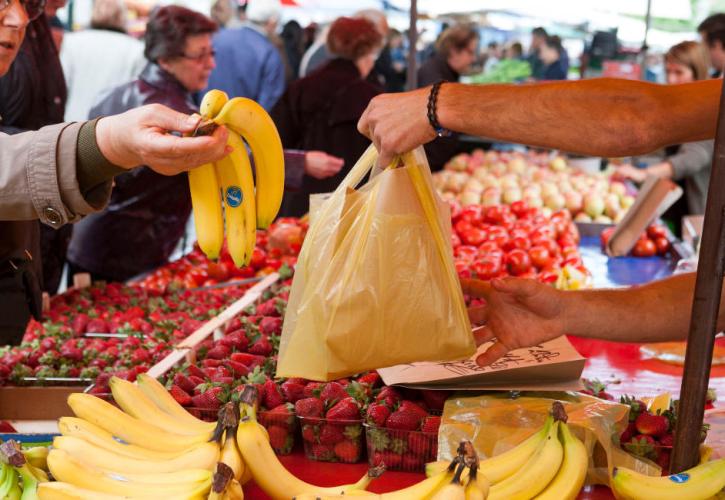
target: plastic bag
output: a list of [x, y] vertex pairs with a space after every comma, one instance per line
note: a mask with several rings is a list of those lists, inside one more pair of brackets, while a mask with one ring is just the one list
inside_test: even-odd
[[623, 466], [648, 475], [660, 475], [660, 468], [653, 463], [636, 457], [622, 450], [613, 440], [613, 436], [619, 436], [628, 424], [628, 406], [576, 393], [558, 392], [526, 392], [513, 399], [510, 392], [496, 392], [483, 395], [450, 397], [445, 405], [439, 435], [439, 460], [450, 460], [455, 455], [458, 445], [463, 438], [471, 440], [481, 459], [500, 454], [514, 447], [539, 430], [544, 423], [554, 401], [559, 401], [564, 405], [572, 430], [586, 446], [592, 458], [587, 478], [587, 484], [608, 484], [611, 469], [616, 466]]
[[277, 371], [279, 377], [300, 377], [321, 381], [331, 380], [371, 369], [418, 361], [454, 360], [472, 356], [475, 348], [464, 300], [454, 265], [450, 239], [450, 217], [448, 209], [434, 193], [427, 161], [421, 148], [404, 156], [402, 168], [388, 168], [376, 175], [358, 190], [354, 189], [376, 163], [377, 153], [372, 145], [363, 155], [335, 192], [316, 209], [298, 260], [283, 327]]

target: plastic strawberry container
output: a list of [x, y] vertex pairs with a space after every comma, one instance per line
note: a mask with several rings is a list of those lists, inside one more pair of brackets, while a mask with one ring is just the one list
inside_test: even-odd
[[185, 407], [183, 408], [193, 416], [201, 420], [208, 422], [217, 422], [218, 418], [219, 409], [212, 409], [189, 407]]
[[270, 438], [270, 443], [275, 452], [279, 455], [289, 455], [292, 451], [294, 447], [297, 430], [297, 418], [293, 415], [286, 415], [265, 411], [261, 411], [257, 413], [257, 421], [266, 428]]
[[368, 462], [370, 466], [376, 466], [384, 462], [386, 470], [413, 472], [424, 472], [425, 464], [436, 460], [438, 448], [438, 433], [426, 433], [419, 431], [411, 431], [383, 428], [364, 423], [367, 446]]
[[325, 418], [309, 417], [297, 417], [299, 421], [305, 454], [308, 459], [327, 462], [352, 463], [358, 463], [364, 458], [365, 450], [363, 424], [363, 420], [330, 420]]

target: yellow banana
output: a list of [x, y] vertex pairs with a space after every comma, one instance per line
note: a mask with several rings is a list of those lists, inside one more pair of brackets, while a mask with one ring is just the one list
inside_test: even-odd
[[648, 476], [623, 467], [618, 467], [614, 469], [610, 485], [619, 498], [631, 500], [647, 499], [668, 500], [672, 499], [683, 500], [704, 500], [714, 497], [725, 488], [725, 458], [699, 465], [685, 472], [668, 476]]
[[4, 500], [19, 500], [21, 496], [21, 492], [18, 480], [19, 477], [14, 468], [4, 462], [0, 462], [0, 497]]
[[237, 480], [232, 480], [227, 487], [224, 493], [223, 500], [244, 500], [244, 495], [242, 487]]
[[557, 474], [541, 494], [535, 497], [538, 500], [572, 500], [576, 498], [585, 482], [589, 460], [588, 452], [584, 444], [575, 436], [570, 431], [568, 424], [561, 422], [559, 426], [559, 437], [563, 445], [564, 455], [562, 464]]
[[45, 470], [36, 467], [29, 463], [26, 463], [29, 470], [38, 481], [39, 482], [46, 482], [50, 480]]
[[73, 393], [68, 398], [68, 404], [76, 415], [95, 424], [128, 443], [159, 451], [183, 451], [194, 445], [208, 441], [208, 436], [199, 434], [194, 436], [172, 433], [142, 420], [132, 417], [109, 403], [97, 397], [83, 393]]
[[139, 475], [133, 480], [117, 472], [105, 472], [82, 462], [60, 449], [52, 449], [48, 457], [48, 463], [52, 474], [57, 480], [70, 483], [82, 488], [105, 493], [133, 496], [141, 496], [158, 495], [158, 498], [163, 498], [167, 495], [189, 494], [198, 495], [208, 492], [211, 485], [211, 473], [205, 480], [177, 481], [173, 483], [167, 482], [157, 482], [161, 479], [158, 474], [147, 474], [147, 480], [138, 481]]
[[182, 422], [161, 410], [136, 384], [114, 376], [110, 379], [109, 384], [115, 401], [125, 412], [133, 417], [150, 422], [159, 427], [178, 434], [187, 435], [204, 435], [208, 441], [214, 433], [215, 423], [193, 423]]
[[[498, 483], [510, 476], [520, 469], [534, 453], [542, 442], [545, 440], [554, 422], [553, 417], [549, 416], [541, 429], [515, 447], [505, 452], [487, 459], [480, 462], [478, 472], [482, 475], [493, 485]], [[426, 474], [429, 476], [447, 468], [450, 463], [445, 461], [439, 461], [430, 463], [426, 465]], [[464, 472], [463, 479], [467, 479], [467, 472]]]
[[250, 146], [255, 165], [256, 181], [256, 223], [258, 228], [265, 229], [273, 222], [280, 208], [284, 189], [284, 159], [281, 141], [277, 130], [273, 121], [267, 112], [257, 103], [247, 98], [237, 97], [228, 101], [214, 119], [217, 124], [224, 125], [243, 137]]
[[23, 454], [28, 462], [32, 465], [37, 468], [43, 469], [47, 469], [47, 456], [49, 451], [48, 447], [42, 446], [38, 446], [36, 447], [29, 448], [22, 450]]
[[[41, 500], [158, 500], [158, 496], [154, 495], [133, 496], [108, 494], [78, 487], [69, 483], [63, 482], [52, 482], [40, 484], [38, 488], [38, 495]], [[202, 500], [206, 497], [201, 494], [177, 494], [175, 495], [165, 495], [161, 498], [165, 500]]]
[[162, 410], [182, 422], [207, 430], [213, 430], [216, 424], [206, 422], [193, 416], [173, 398], [165, 387], [156, 379], [144, 373], [137, 376], [136, 382], [139, 388], [144, 393]]
[[492, 500], [528, 500], [544, 490], [557, 473], [561, 465], [563, 457], [563, 448], [557, 436], [559, 424], [557, 420], [550, 428], [549, 432], [537, 450], [517, 472], [500, 482], [491, 486], [488, 498]]
[[113, 435], [105, 430], [83, 419], [75, 417], [60, 417], [58, 424], [60, 432], [63, 436], [71, 436], [79, 438], [89, 443], [119, 455], [141, 460], [155, 460], [159, 461], [173, 459], [200, 445], [194, 445], [186, 450], [170, 452], [165, 452], [152, 450], [139, 446], [128, 444], [124, 444], [114, 439]]
[[338, 494], [351, 490], [364, 490], [372, 479], [366, 474], [358, 483], [327, 488], [317, 486], [304, 482], [293, 475], [280, 463], [269, 442], [257, 423], [255, 418], [253, 409], [246, 404], [241, 405], [248, 414], [239, 423], [237, 434], [237, 443], [245, 464], [251, 471], [253, 479], [260, 488], [271, 497], [278, 500], [287, 499], [299, 494], [310, 493], [323, 496], [329, 494]]
[[216, 260], [219, 256], [223, 244], [224, 234], [222, 207], [219, 184], [216, 175], [214, 164], [208, 163], [188, 171], [188, 175], [195, 226], [198, 244], [201, 249], [209, 259]]
[[213, 470], [219, 456], [218, 446], [214, 443], [203, 443], [183, 454], [175, 458], [162, 460], [148, 460], [136, 459], [120, 455], [102, 448], [78, 438], [70, 436], [57, 436], [53, 442], [54, 448], [60, 449], [81, 460], [86, 460], [92, 463], [97, 468], [128, 473], [166, 473], [191, 469], [200, 469]]
[[227, 144], [235, 150], [216, 163], [215, 168], [217, 176], [222, 192], [222, 197], [225, 206], [224, 212], [227, 248], [236, 266], [242, 267], [250, 263], [256, 240], [256, 229], [257, 223], [256, 214], [254, 181], [251, 166], [245, 145], [241, 138], [233, 131], [229, 131]]
[[466, 500], [466, 492], [461, 479], [461, 475], [466, 468], [465, 464], [461, 463], [458, 466], [454, 476], [450, 482], [435, 492], [431, 498], [431, 500]]
[[485, 500], [488, 496], [490, 486], [486, 477], [479, 473], [478, 472], [478, 466], [471, 467], [468, 481], [466, 485], [465, 492], [466, 500]]
[[200, 105], [200, 113], [203, 119], [213, 119], [221, 110], [228, 100], [228, 95], [223, 91], [215, 89], [210, 89], [204, 96]]
[[225, 440], [221, 450], [220, 461], [230, 467], [233, 472], [233, 476], [236, 481], [240, 480], [244, 472], [245, 466], [236, 443], [236, 436], [234, 432], [227, 430], [225, 436]]

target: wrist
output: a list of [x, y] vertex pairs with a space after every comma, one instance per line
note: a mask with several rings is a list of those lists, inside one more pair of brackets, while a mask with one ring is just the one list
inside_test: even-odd
[[121, 151], [118, 143], [119, 133], [114, 133], [113, 126], [113, 117], [102, 117], [97, 121], [95, 131], [95, 139], [101, 154], [105, 157], [108, 162], [125, 169], [130, 169], [139, 165], [140, 163], [128, 158], [128, 155], [124, 155]]
[[457, 83], [445, 83], [439, 90], [436, 109], [438, 122], [440, 126], [447, 130], [452, 131], [456, 131], [454, 115], [454, 94]]
[[586, 328], [582, 325], [583, 315], [576, 313], [584, 310], [584, 292], [576, 291], [565, 291], [556, 290], [559, 295], [560, 310], [558, 316], [562, 322], [562, 332], [569, 335], [582, 336], [586, 336], [583, 332]]

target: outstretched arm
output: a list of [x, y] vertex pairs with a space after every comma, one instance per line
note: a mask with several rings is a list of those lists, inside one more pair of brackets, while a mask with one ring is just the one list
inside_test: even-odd
[[[445, 84], [441, 87], [437, 107], [438, 120], [444, 128], [471, 135], [595, 156], [614, 157], [644, 154], [666, 145], [701, 140], [714, 137], [722, 80], [710, 80], [680, 85], [659, 85], [635, 81], [612, 79], [595, 79], [573, 82], [555, 82], [525, 85], [481, 85]], [[427, 104], [430, 87], [401, 94], [384, 94], [373, 98], [358, 124], [359, 131], [371, 138], [381, 152], [381, 163], [433, 139], [435, 135], [427, 120]]]

